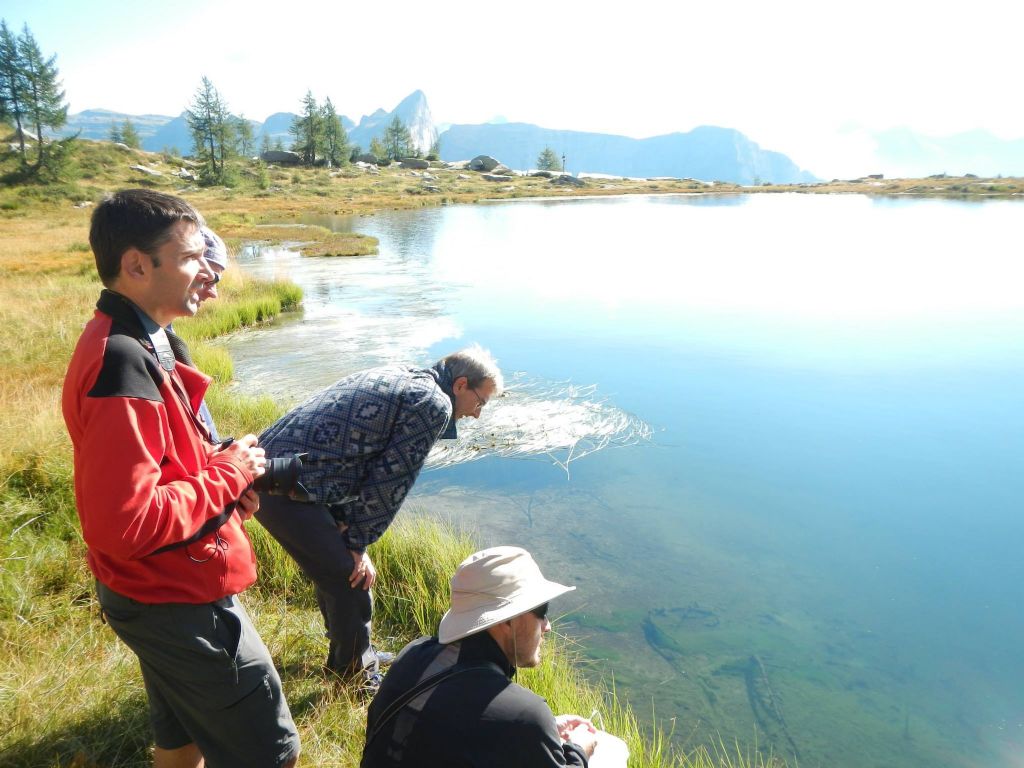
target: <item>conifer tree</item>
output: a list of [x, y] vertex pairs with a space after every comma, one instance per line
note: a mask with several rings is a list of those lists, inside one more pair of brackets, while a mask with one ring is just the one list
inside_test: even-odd
[[348, 163], [350, 149], [347, 132], [342, 124], [333, 104], [328, 96], [323, 106], [322, 113], [325, 155], [330, 166], [340, 166]]
[[141, 145], [141, 140], [133, 124], [130, 119], [126, 118], [120, 130], [121, 142], [133, 149], [139, 149]]
[[115, 143], [124, 143], [124, 139], [121, 124], [120, 126], [115, 120], [111, 125], [108, 136], [110, 142]]
[[293, 120], [290, 131], [296, 139], [293, 149], [299, 153], [304, 164], [310, 166], [315, 165], [318, 154], [322, 154], [324, 142], [323, 117], [312, 92], [308, 90], [306, 96], [302, 99], [303, 109], [302, 113]]
[[389, 161], [387, 150], [379, 137], [372, 138], [370, 143], [369, 152], [376, 158], [378, 162], [386, 165]]
[[232, 151], [234, 144], [234, 130], [226, 104], [208, 78], [204, 76], [192, 102], [186, 112], [186, 118], [193, 137], [194, 153], [202, 166], [201, 179], [204, 183], [211, 184], [222, 183], [225, 178], [225, 160]]
[[253, 151], [254, 143], [254, 136], [252, 123], [245, 118], [243, 114], [235, 119], [235, 132], [239, 154], [245, 157], [249, 157]]
[[27, 162], [24, 134], [24, 128], [27, 122], [26, 107], [27, 96], [23, 62], [17, 38], [7, 25], [5, 20], [0, 20], [0, 116], [12, 121], [16, 130], [23, 165]]
[[558, 156], [552, 148], [546, 146], [539, 155], [536, 162], [539, 170], [557, 171], [561, 169], [560, 161]]
[[56, 64], [56, 55], [52, 55], [48, 58], [44, 57], [35, 39], [26, 24], [18, 43], [24, 75], [27, 115], [37, 138], [37, 150], [36, 169], [46, 166], [46, 144], [43, 133], [43, 127], [54, 129], [60, 128], [66, 123], [68, 106], [64, 101], [65, 93], [62, 89]]
[[415, 151], [412, 142], [410, 132], [399, 117], [395, 115], [391, 123], [385, 130], [383, 142], [387, 158], [393, 161], [407, 157]]

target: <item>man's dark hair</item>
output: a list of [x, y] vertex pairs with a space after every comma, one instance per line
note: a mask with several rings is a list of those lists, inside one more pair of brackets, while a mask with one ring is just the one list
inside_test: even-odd
[[98, 274], [104, 285], [110, 286], [116, 278], [120, 270], [121, 258], [125, 251], [134, 247], [150, 256], [155, 266], [160, 266], [155, 258], [156, 251], [169, 237], [171, 228], [179, 221], [187, 221], [201, 227], [204, 223], [203, 218], [189, 203], [178, 197], [147, 189], [129, 189], [119, 191], [104, 199], [97, 207], [92, 215], [89, 239], [95, 258]]

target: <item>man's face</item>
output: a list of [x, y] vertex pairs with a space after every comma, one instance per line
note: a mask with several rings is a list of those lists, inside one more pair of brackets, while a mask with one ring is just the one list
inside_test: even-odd
[[454, 415], [455, 420], [468, 416], [474, 418], [479, 418], [481, 412], [493, 394], [496, 388], [495, 382], [488, 378], [475, 387], [470, 387], [467, 377], [460, 377], [453, 383], [453, 391], [455, 396]]
[[531, 610], [512, 619], [512, 648], [515, 658], [515, 666], [519, 668], [530, 668], [539, 665], [541, 660], [541, 647], [546, 633], [552, 628], [548, 618], [539, 618]]
[[152, 266], [149, 272], [146, 299], [148, 306], [142, 307], [159, 325], [164, 325], [179, 317], [195, 315], [201, 300], [200, 292], [205, 284], [213, 279], [213, 272], [203, 257], [205, 250], [205, 242], [196, 225], [182, 220], [171, 226], [170, 236], [158, 249], [154, 255], [159, 266]]
[[224, 270], [223, 267], [207, 262], [208, 266], [215, 276], [214, 280], [203, 285], [199, 292], [199, 300], [200, 304], [208, 300], [218, 298], [218, 292], [217, 283]]

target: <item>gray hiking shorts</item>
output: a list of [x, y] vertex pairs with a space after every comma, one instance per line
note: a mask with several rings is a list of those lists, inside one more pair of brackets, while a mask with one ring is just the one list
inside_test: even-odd
[[97, 593], [107, 623], [139, 659], [148, 698], [156, 746], [173, 750], [194, 742], [204, 757], [207, 768], [278, 768], [299, 755], [299, 738], [281, 688], [281, 683], [268, 651], [242, 605], [233, 595], [209, 604], [145, 604], [132, 600], [97, 582]]

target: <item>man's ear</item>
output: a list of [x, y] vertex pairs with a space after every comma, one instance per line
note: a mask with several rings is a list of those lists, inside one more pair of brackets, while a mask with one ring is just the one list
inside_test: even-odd
[[468, 376], [460, 376], [453, 381], [453, 392], [460, 393], [464, 391], [468, 388]]
[[121, 255], [121, 267], [120, 274], [128, 279], [135, 280], [145, 279], [149, 271], [153, 267], [151, 258], [137, 248], [129, 248]]

